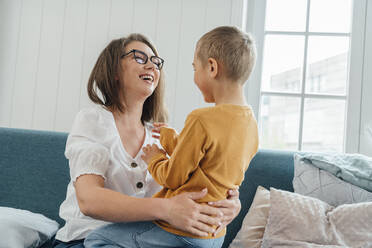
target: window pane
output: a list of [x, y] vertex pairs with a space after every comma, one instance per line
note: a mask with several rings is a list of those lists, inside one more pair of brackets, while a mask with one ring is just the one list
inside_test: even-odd
[[348, 61], [349, 39], [348, 37], [311, 36], [309, 36], [308, 46], [306, 86], [306, 92], [311, 93], [346, 94], [346, 89], [348, 70]]
[[346, 33], [350, 32], [350, 28], [352, 9], [352, 0], [311, 0], [310, 7], [309, 31], [314, 32], [342, 32]]
[[345, 103], [345, 100], [323, 99], [305, 99], [304, 112], [304, 121], [302, 150], [311, 151], [332, 151], [343, 152], [344, 123]]
[[301, 86], [303, 61], [304, 47], [304, 36], [274, 35], [266, 35], [265, 40], [263, 64], [262, 81], [262, 90], [267, 91], [296, 92], [300, 92]]
[[272, 31], [305, 31], [306, 25], [306, 16], [307, 0], [280, 0], [282, 1], [274, 0], [267, 0], [266, 7], [266, 14], [265, 29]]
[[298, 150], [299, 119], [300, 115], [300, 98], [294, 97], [268, 96], [262, 96], [261, 100], [260, 115], [260, 146], [266, 148], [275, 149]]

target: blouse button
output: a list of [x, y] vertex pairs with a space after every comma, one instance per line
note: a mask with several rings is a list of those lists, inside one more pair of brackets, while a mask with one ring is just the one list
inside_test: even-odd
[[136, 184], [137, 188], [142, 188], [143, 187], [143, 183], [141, 182], [139, 182]]
[[136, 168], [137, 167], [137, 163], [133, 162], [132, 161], [131, 166], [132, 168]]

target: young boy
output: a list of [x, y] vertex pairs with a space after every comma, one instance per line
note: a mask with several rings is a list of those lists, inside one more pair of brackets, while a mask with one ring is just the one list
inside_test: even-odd
[[[144, 147], [142, 159], [148, 164], [148, 169], [152, 176], [164, 188], [153, 197], [170, 198], [183, 192], [197, 191], [207, 188], [208, 194], [198, 202], [206, 203], [221, 200], [226, 198], [228, 190], [239, 187], [244, 178], [244, 174], [251, 160], [258, 150], [258, 133], [256, 120], [251, 109], [247, 104], [244, 97], [244, 84], [247, 80], [254, 66], [256, 54], [254, 43], [250, 36], [235, 27], [224, 26], [216, 28], [202, 36], [197, 43], [193, 62], [195, 83], [202, 93], [205, 101], [209, 103], [215, 103], [214, 107], [203, 108], [195, 110], [188, 115], [183, 130], [178, 136], [173, 129], [164, 127], [160, 128], [160, 142], [165, 150], [161, 150], [155, 145]], [[215, 236], [211, 233], [207, 236], [202, 237], [193, 235], [174, 228], [164, 221], [155, 221], [156, 225], [152, 222], [133, 225], [126, 223], [121, 226], [121, 234], [132, 232], [133, 242], [141, 245], [136, 247], [181, 247], [188, 245], [199, 247], [218, 247], [222, 246], [226, 228]], [[131, 247], [129, 241], [125, 239], [120, 245]]]

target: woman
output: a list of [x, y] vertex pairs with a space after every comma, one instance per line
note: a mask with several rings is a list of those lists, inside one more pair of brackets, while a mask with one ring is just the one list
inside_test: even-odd
[[[210, 225], [222, 224], [221, 229], [231, 221], [240, 212], [240, 203], [237, 190], [231, 192], [228, 199], [210, 204], [212, 206], [196, 204], [195, 200], [202, 198], [207, 191], [185, 193], [169, 199], [150, 198], [153, 194], [160, 190], [160, 186], [153, 180], [147, 170], [147, 166], [141, 158], [143, 146], [159, 142], [151, 133], [151, 126], [149, 122], [166, 122], [166, 112], [163, 101], [164, 85], [162, 72], [163, 60], [159, 57], [155, 48], [145, 36], [138, 34], [132, 34], [125, 38], [114, 40], [102, 51], [90, 76], [88, 84], [88, 96], [98, 106], [83, 110], [78, 113], [67, 141], [65, 155], [69, 160], [71, 181], [68, 185], [66, 199], [61, 205], [60, 216], [67, 221], [65, 226], [58, 231], [54, 247], [83, 247], [83, 241], [89, 232], [109, 222], [126, 222], [156, 220], [164, 220], [176, 228], [201, 236], [209, 232], [218, 232], [220, 228], [213, 230]], [[156, 129], [163, 124], [154, 124]]]

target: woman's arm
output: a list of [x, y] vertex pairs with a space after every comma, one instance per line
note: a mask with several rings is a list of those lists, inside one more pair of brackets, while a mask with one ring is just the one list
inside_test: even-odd
[[222, 223], [220, 218], [210, 216], [222, 216], [223, 210], [206, 205], [195, 204], [195, 200], [200, 199], [206, 195], [207, 191], [184, 193], [168, 199], [154, 198], [141, 198], [131, 197], [109, 189], [104, 188], [104, 179], [97, 175], [87, 174], [78, 177], [74, 185], [76, 192], [78, 203], [82, 213], [93, 218], [113, 222], [150, 221], [160, 219], [166, 221], [176, 228], [189, 232], [195, 235], [203, 236], [215, 231], [208, 225], [219, 225]]

